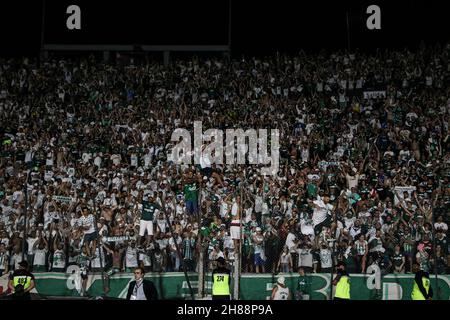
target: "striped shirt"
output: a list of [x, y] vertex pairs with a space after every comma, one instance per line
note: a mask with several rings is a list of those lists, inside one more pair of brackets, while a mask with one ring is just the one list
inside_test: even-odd
[[0, 253], [0, 270], [5, 270], [7, 267], [9, 263], [9, 256], [7, 252], [2, 252], [4, 253]]
[[192, 239], [186, 238], [184, 239], [183, 240], [183, 246], [182, 244], [183, 250], [183, 255], [185, 259], [189, 260], [193, 260], [194, 254], [195, 243], [195, 239]]
[[357, 254], [360, 255], [364, 255], [366, 251], [367, 241], [363, 240], [365, 241], [361, 243], [360, 241], [356, 242], [356, 246]]

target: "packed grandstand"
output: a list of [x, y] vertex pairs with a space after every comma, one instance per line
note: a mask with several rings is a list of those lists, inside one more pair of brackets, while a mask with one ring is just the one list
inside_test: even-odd
[[[242, 273], [296, 273], [301, 266], [307, 274], [330, 273], [337, 261], [345, 261], [349, 274], [366, 273], [371, 264], [377, 264], [383, 274], [411, 273], [412, 262], [417, 261], [423, 270], [433, 274], [448, 274], [448, 227], [450, 215], [450, 135], [449, 46], [432, 46], [411, 51], [343, 52], [255, 57], [236, 60], [194, 58], [175, 61], [166, 66], [159, 62], [105, 63], [92, 57], [48, 60], [39, 65], [33, 58], [0, 60], [0, 277], [17, 268], [22, 259], [27, 260], [33, 272], [66, 272], [71, 265], [78, 265], [84, 273], [103, 272], [109, 276], [131, 271], [138, 265], [153, 273], [213, 271], [217, 258], [224, 257], [232, 269], [238, 253]], [[194, 121], [202, 121], [203, 128], [234, 129], [268, 128], [280, 130], [280, 166], [276, 176], [261, 175], [259, 165], [176, 164], [169, 158], [174, 144], [170, 137], [177, 127], [192, 130]], [[230, 230], [236, 216], [241, 219], [239, 243]]]

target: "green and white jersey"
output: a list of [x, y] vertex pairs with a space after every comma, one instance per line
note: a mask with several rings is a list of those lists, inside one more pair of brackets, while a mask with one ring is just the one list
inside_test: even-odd
[[403, 246], [404, 252], [408, 253], [412, 253], [413, 251], [413, 245], [410, 243], [412, 239], [411, 236], [412, 235], [407, 235], [404, 237], [404, 241]]
[[299, 276], [298, 281], [297, 290], [300, 291], [304, 293], [308, 293], [309, 288], [309, 281], [307, 277], [308, 276]]
[[193, 183], [185, 184], [184, 189], [184, 195], [185, 201], [197, 201], [198, 197], [198, 187], [196, 182], [191, 182]]
[[363, 242], [359, 241], [357, 241], [355, 245], [357, 253], [357, 255], [362, 256], [364, 255], [366, 251], [367, 241], [364, 240]]
[[148, 221], [153, 221], [156, 210], [160, 209], [160, 207], [158, 204], [146, 201], [143, 201], [142, 203], [142, 207], [141, 220]]
[[77, 262], [76, 262], [78, 266], [79, 266], [81, 271], [87, 271], [87, 268], [88, 270], [90, 260], [89, 260], [88, 256], [83, 253], [82, 253], [77, 256]]
[[208, 250], [208, 252], [210, 252], [215, 248], [213, 247], [217, 244], [219, 244], [219, 242], [217, 238], [212, 238], [209, 243]]
[[65, 268], [66, 263], [65, 260], [65, 254], [63, 250], [56, 250], [53, 255], [52, 269], [53, 268]]

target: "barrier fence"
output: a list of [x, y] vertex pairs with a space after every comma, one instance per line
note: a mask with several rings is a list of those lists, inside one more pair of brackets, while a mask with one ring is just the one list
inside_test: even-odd
[[[381, 278], [378, 286], [374, 274], [351, 274], [351, 300], [411, 300], [411, 294], [414, 278], [412, 274], [390, 274]], [[77, 286], [78, 274], [49, 273], [35, 273], [36, 283], [36, 288], [33, 292], [46, 296], [71, 296], [75, 297], [80, 296]], [[184, 273], [180, 272], [161, 274], [152, 273], [146, 274], [146, 278], [154, 282], [158, 292], [160, 299], [190, 299], [189, 288]], [[276, 281], [276, 276], [269, 274], [241, 274], [239, 293], [240, 300], [266, 300], [270, 298], [271, 290]], [[330, 281], [330, 274], [309, 274], [310, 285], [308, 291], [311, 300], [324, 300], [329, 299]], [[133, 280], [133, 273], [123, 273], [111, 276], [109, 280], [109, 290], [106, 296], [125, 299], [129, 282]], [[434, 292], [434, 300], [450, 300], [450, 275], [438, 275], [437, 280], [431, 276], [431, 282]], [[103, 294], [103, 287], [101, 274], [92, 274], [88, 276], [87, 287], [87, 293], [91, 296], [99, 296]], [[284, 274], [287, 285], [294, 294], [296, 289], [298, 276], [294, 274]], [[195, 293], [198, 288], [198, 273], [187, 273]], [[205, 288], [206, 300], [211, 292], [211, 274], [207, 273], [205, 277]], [[7, 287], [8, 275], [3, 275], [0, 279], [0, 290], [5, 292]]]

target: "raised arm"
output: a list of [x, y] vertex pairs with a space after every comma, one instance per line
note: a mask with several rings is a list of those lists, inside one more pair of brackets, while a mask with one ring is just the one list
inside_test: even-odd
[[426, 213], [424, 209], [418, 199], [417, 196], [416, 192], [414, 192], [414, 199], [420, 211], [424, 214]]

